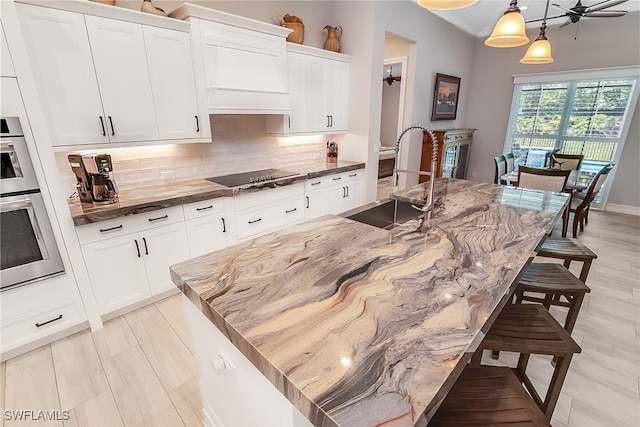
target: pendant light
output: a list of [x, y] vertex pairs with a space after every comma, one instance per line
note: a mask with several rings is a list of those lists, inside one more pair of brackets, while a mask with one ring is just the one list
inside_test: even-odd
[[518, 62], [525, 64], [545, 64], [555, 62], [551, 55], [551, 46], [545, 34], [546, 26], [546, 22], [549, 4], [549, 0], [547, 0], [546, 8], [544, 18], [540, 30], [540, 34], [536, 39], [529, 47], [524, 57]]
[[529, 42], [526, 32], [524, 19], [520, 13], [520, 10], [517, 6], [517, 0], [511, 0], [509, 9], [504, 14], [496, 24], [490, 37], [484, 42], [486, 46], [501, 48], [505, 48], [521, 46]]
[[432, 10], [452, 10], [464, 8], [472, 5], [478, 2], [478, 0], [415, 0], [417, 4], [424, 8]]

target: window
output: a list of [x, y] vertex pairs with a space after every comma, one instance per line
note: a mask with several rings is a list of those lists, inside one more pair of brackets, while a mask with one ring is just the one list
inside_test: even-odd
[[[513, 151], [517, 165], [540, 163], [540, 159], [555, 150], [567, 154], [584, 154], [582, 170], [584, 177], [595, 175], [605, 164], [618, 162], [637, 99], [638, 67], [621, 68], [516, 76], [512, 109], [505, 147], [506, 152]], [[602, 202], [606, 199], [606, 189], [600, 195]], [[527, 158], [535, 154], [535, 161]]]

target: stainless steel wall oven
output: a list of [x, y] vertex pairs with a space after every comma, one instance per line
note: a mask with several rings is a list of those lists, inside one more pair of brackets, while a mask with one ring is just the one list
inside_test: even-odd
[[0, 290], [4, 291], [40, 279], [64, 272], [64, 267], [55, 240], [52, 228], [50, 224], [19, 121], [17, 117], [0, 118], [0, 156], [1, 160], [0, 171]]

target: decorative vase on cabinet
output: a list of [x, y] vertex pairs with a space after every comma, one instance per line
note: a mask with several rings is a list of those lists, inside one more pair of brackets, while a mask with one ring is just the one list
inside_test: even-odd
[[[466, 179], [473, 132], [477, 129], [447, 129], [434, 131], [438, 142], [438, 153], [436, 177]], [[425, 133], [423, 137], [420, 171], [424, 171], [431, 172], [431, 161], [432, 145], [431, 138]], [[419, 183], [429, 180], [429, 176], [420, 176]]]

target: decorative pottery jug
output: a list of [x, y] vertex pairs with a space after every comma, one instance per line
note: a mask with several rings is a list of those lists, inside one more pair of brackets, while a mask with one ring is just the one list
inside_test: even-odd
[[281, 19], [280, 25], [294, 31], [288, 35], [286, 39], [289, 42], [295, 43], [302, 44], [304, 39], [304, 25], [302, 20], [296, 16], [292, 16], [286, 13]]
[[[328, 25], [323, 28], [328, 31], [328, 35], [326, 40], [324, 44], [324, 49], [335, 52], [340, 52], [340, 42], [338, 37], [342, 35], [342, 30], [341, 26], [333, 27]], [[339, 28], [339, 35], [335, 34]]]

